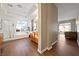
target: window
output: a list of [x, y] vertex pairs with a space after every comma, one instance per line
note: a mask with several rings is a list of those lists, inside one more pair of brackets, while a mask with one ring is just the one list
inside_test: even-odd
[[64, 24], [60, 24], [59, 27], [59, 32], [71, 31], [71, 23], [62, 23]]
[[20, 30], [21, 31], [25, 31], [27, 27], [27, 21], [21, 20], [23, 21], [18, 21], [17, 24], [16, 29]]

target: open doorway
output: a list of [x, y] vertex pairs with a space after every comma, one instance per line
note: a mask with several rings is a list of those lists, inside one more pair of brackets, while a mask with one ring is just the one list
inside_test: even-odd
[[60, 24], [59, 25], [59, 37], [64, 38], [65, 38], [65, 32], [70, 32], [71, 30], [71, 23], [62, 23]]

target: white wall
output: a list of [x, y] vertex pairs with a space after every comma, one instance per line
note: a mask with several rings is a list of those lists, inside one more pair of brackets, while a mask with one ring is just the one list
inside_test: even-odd
[[38, 17], [39, 21], [39, 34], [40, 38], [38, 42], [39, 43], [38, 46], [38, 51], [44, 51], [51, 46], [52, 46], [52, 45], [57, 39], [58, 38], [57, 33], [57, 28], [58, 18], [58, 14], [57, 10], [58, 10], [54, 4], [44, 3], [46, 4], [43, 3], [41, 4], [39, 4], [39, 10], [38, 8], [39, 12], [38, 11], [39, 15], [38, 13], [39, 19]]
[[72, 19], [76, 18], [79, 10], [79, 3], [56, 3], [56, 5], [58, 8], [58, 21], [62, 21]]
[[48, 43], [49, 41], [48, 47], [51, 47], [53, 43], [57, 41], [58, 37], [58, 8], [53, 4], [48, 4], [48, 23], [47, 21], [48, 29], [47, 27], [48, 31], [47, 29], [48, 33], [47, 37], [48, 35]]

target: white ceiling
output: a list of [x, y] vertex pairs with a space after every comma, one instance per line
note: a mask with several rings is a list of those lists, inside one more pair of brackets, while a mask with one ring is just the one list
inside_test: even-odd
[[8, 15], [7, 14], [18, 16], [21, 17], [19, 16], [24, 17], [28, 17], [28, 15], [29, 15], [35, 11], [36, 9], [36, 8], [35, 4], [31, 3], [2, 3], [1, 6], [2, 10], [5, 10], [2, 12], [6, 12], [4, 14]]
[[78, 15], [79, 11], [79, 3], [58, 3], [54, 4], [58, 7], [58, 21], [68, 20], [74, 18], [76, 18], [79, 14]]
[[[5, 11], [2, 11], [6, 13], [7, 16], [7, 14], [14, 15], [14, 17], [18, 17], [16, 16], [21, 17], [28, 17], [29, 14], [34, 13], [32, 12], [36, 10], [36, 8], [35, 4], [31, 3], [2, 3], [1, 6], [2, 10], [3, 10]], [[57, 3], [55, 4], [58, 8], [58, 21], [68, 20], [74, 18], [76, 18], [79, 14], [78, 15], [79, 11], [79, 4], [77, 3]], [[5, 13], [1, 13], [3, 14]], [[19, 6], [18, 7], [18, 5], [19, 5]]]

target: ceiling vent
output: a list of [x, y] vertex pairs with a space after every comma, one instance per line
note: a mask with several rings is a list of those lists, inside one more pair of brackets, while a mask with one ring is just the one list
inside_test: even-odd
[[6, 4], [10, 7], [13, 7], [13, 5], [11, 4]]
[[17, 6], [20, 8], [22, 8], [22, 5], [18, 4]]

